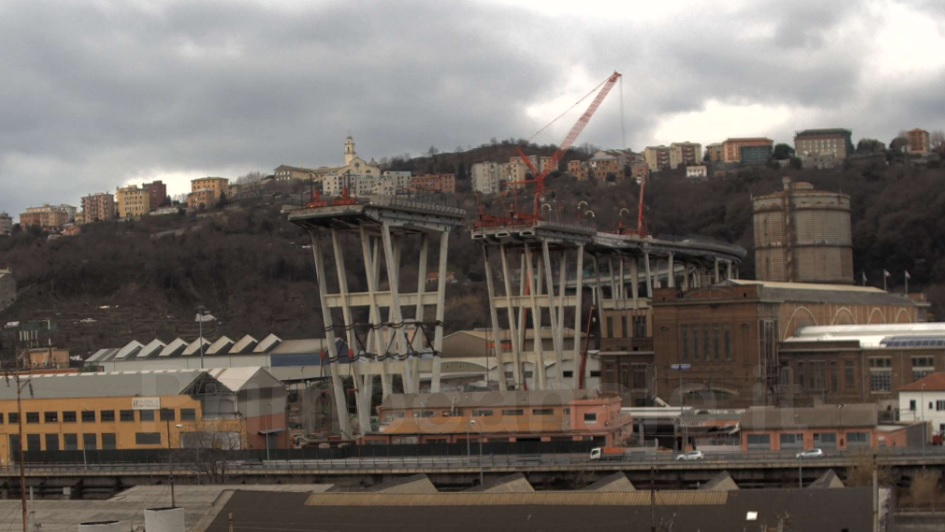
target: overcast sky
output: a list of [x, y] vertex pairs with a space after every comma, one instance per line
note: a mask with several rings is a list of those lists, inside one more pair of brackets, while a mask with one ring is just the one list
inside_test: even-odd
[[[577, 142], [642, 150], [645, 146], [687, 140], [706, 144], [737, 136], [763, 136], [791, 144], [795, 129], [849, 127], [855, 140], [873, 137], [888, 143], [899, 131], [914, 128], [945, 129], [945, 21], [940, 0], [723, 0], [640, 2], [553, 0], [278, 1], [4, 0], [0, 4], [0, 209], [15, 217], [30, 205], [78, 203], [82, 196], [161, 178], [175, 195], [189, 190], [189, 179], [209, 175], [234, 178], [253, 171], [271, 172], [279, 163], [312, 167], [341, 165], [344, 138], [353, 135], [359, 155], [367, 159], [477, 146], [494, 138], [528, 138], [617, 70], [624, 76]], [[559, 143], [586, 103], [535, 139], [540, 144]]]

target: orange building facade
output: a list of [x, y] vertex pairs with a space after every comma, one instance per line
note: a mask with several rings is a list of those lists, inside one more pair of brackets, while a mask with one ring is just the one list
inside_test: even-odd
[[427, 394], [400, 394], [388, 396], [378, 408], [381, 424], [378, 431], [365, 437], [367, 443], [396, 443], [433, 442], [458, 443], [471, 439], [506, 442], [533, 441], [595, 441], [605, 445], [619, 445], [631, 437], [632, 426], [630, 417], [620, 413], [621, 399], [617, 394], [583, 390], [552, 390], [554, 391], [458, 392]]

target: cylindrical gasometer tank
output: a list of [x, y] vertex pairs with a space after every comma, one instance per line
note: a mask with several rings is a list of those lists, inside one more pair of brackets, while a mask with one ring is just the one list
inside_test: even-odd
[[810, 183], [791, 183], [790, 179], [784, 177], [784, 190], [753, 199], [753, 218], [756, 277], [760, 280], [798, 282], [851, 284], [854, 280], [852, 253], [852, 233], [849, 195], [815, 190]]

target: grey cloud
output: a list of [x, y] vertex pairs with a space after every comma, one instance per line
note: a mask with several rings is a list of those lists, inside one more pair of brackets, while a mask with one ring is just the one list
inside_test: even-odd
[[[821, 109], [835, 124], [893, 135], [908, 117], [939, 116], [932, 100], [906, 86], [906, 96], [872, 117], [863, 106], [892, 99], [900, 86], [871, 87], [861, 44], [848, 36], [850, 22], [871, 23], [866, 3], [756, 0], [722, 13], [706, 7], [659, 23], [543, 17], [535, 12], [474, 2], [332, 2], [281, 9], [245, 2], [178, 1], [145, 8], [130, 2], [95, 4], [15, 1], [0, 3], [0, 71], [5, 75], [0, 87], [0, 209], [16, 214], [28, 205], [73, 201], [90, 192], [113, 189], [124, 179], [160, 168], [169, 171], [242, 169], [267, 171], [282, 163], [316, 166], [339, 163], [344, 136], [355, 135], [361, 155], [379, 157], [480, 144], [490, 138], [528, 137], [541, 126], [524, 114], [529, 105], [558, 96], [576, 69], [601, 80], [614, 69], [624, 72], [624, 123], [617, 112], [619, 92], [611, 96], [577, 143], [617, 146], [624, 128], [639, 150], [666, 114], [701, 110], [709, 100]], [[552, 134], [535, 140], [544, 144], [561, 140]]]

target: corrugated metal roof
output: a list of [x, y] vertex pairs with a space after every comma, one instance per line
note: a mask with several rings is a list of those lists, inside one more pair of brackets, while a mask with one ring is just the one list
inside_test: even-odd
[[294, 354], [315, 354], [320, 353], [328, 347], [327, 339], [319, 338], [313, 338], [315, 339], [286, 340], [281, 343], [271, 351], [271, 355]]
[[119, 359], [125, 359], [133, 356], [139, 349], [143, 347], [143, 344], [135, 340], [133, 340], [127, 344], [123, 347], [119, 349], [117, 353], [114, 356], [114, 358]]
[[206, 350], [205, 354], [212, 355], [220, 354], [225, 353], [228, 347], [233, 344], [232, 340], [225, 336], [221, 336], [221, 337], [212, 343]]
[[141, 349], [138, 353], [135, 358], [146, 358], [154, 355], [164, 348], [165, 344], [156, 338], [143, 347]]
[[945, 323], [905, 323], [901, 324], [851, 325], [807, 326], [799, 328], [792, 336], [783, 341], [787, 343], [854, 341], [859, 342], [860, 347], [871, 348], [880, 348], [885, 346], [889, 339], [908, 337], [945, 337]]
[[[54, 399], [91, 397], [152, 396], [178, 395], [196, 380], [203, 370], [153, 370], [136, 372], [112, 372], [21, 376], [21, 382], [28, 379], [32, 391], [23, 390], [22, 396], [39, 399]], [[11, 378], [6, 385], [0, 381], [0, 400], [16, 399], [17, 393], [15, 382]]]
[[117, 352], [117, 348], [104, 348], [97, 351], [86, 360], [86, 362], [98, 362], [104, 360], [109, 359]]
[[259, 373], [266, 370], [260, 367], [235, 367], [231, 368], [213, 368], [206, 371], [229, 389], [233, 391], [237, 391], [241, 390]]
[[233, 345], [230, 350], [230, 354], [242, 353], [247, 350], [251, 350], [259, 342], [254, 338], [247, 334]]
[[255, 353], [263, 353], [269, 351], [282, 342], [281, 338], [271, 333], [261, 340], [253, 351]]
[[[311, 495], [306, 502], [307, 506], [390, 507], [483, 506], [491, 507], [506, 506], [650, 506], [654, 501], [649, 492], [545, 492], [526, 493], [476, 493], [470, 492], [425, 494], [371, 493], [323, 493]], [[659, 491], [655, 499], [656, 506], [714, 506], [725, 505], [728, 500], [728, 492], [669, 491]]]
[[179, 338], [177, 338], [172, 341], [166, 345], [166, 346], [158, 356], [161, 357], [175, 356], [181, 352], [186, 346], [187, 342]]
[[205, 338], [199, 338], [188, 344], [181, 354], [181, 356], [191, 356], [200, 354], [201, 344], [203, 345], [204, 355], [206, 354], [206, 349], [210, 344], [209, 340]]

